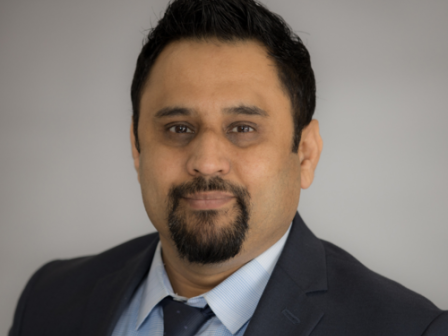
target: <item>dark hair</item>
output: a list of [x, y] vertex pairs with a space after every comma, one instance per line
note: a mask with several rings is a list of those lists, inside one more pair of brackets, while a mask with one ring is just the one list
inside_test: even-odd
[[315, 107], [316, 93], [315, 80], [308, 51], [300, 39], [280, 16], [271, 12], [261, 4], [253, 0], [174, 0], [168, 6], [164, 15], [159, 21], [156, 27], [151, 29], [139, 55], [131, 87], [131, 97], [133, 109], [133, 124], [136, 141], [136, 148], [140, 150], [137, 130], [138, 126], [140, 103], [143, 89], [155, 61], [165, 46], [174, 41], [185, 39], [200, 39], [216, 38], [222, 41], [252, 40], [260, 42], [266, 47], [268, 54], [274, 61], [278, 68], [279, 77], [291, 100], [294, 129], [292, 151], [297, 152], [302, 130], [312, 119]]

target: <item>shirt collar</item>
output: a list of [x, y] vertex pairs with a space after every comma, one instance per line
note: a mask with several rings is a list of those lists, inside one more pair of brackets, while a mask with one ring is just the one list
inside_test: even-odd
[[147, 279], [143, 284], [144, 288], [141, 301], [136, 328], [139, 329], [142, 324], [159, 302], [167, 296], [171, 296], [180, 301], [184, 301], [189, 305], [201, 308], [208, 304], [222, 324], [233, 334], [234, 334], [251, 318], [272, 272], [282, 251], [291, 228], [291, 224], [285, 234], [271, 247], [256, 258], [249, 262], [234, 273], [217, 286], [208, 292], [196, 297], [188, 299], [180, 296], [174, 293], [163, 264], [161, 253], [161, 243], [158, 244]]

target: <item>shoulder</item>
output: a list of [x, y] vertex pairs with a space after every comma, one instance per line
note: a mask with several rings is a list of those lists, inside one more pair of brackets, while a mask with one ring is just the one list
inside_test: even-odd
[[96, 287], [99, 280], [114, 274], [118, 274], [129, 264], [138, 264], [152, 257], [151, 246], [155, 249], [158, 239], [158, 233], [154, 233], [134, 239], [96, 255], [88, 256], [65, 260], [57, 260], [49, 262], [36, 271], [27, 284], [19, 300], [14, 317], [13, 325], [9, 335], [19, 335], [23, 329], [32, 328], [42, 324], [44, 320], [52, 320], [51, 324], [56, 329], [58, 324], [68, 325], [74, 321], [75, 324], [82, 320], [85, 307], [89, 301], [91, 294]]
[[350, 254], [341, 248], [329, 242], [322, 241], [325, 251], [327, 263], [327, 275], [330, 286], [337, 286], [338, 289], [347, 291], [340, 294], [358, 293], [363, 296], [363, 299], [374, 302], [393, 299], [392, 302], [405, 304], [413, 302], [413, 306], [425, 307], [429, 309], [435, 307], [432, 303], [422, 296], [406, 288], [400, 284], [377, 273], [371, 270], [365, 266]]
[[[396, 282], [378, 274], [369, 269], [347, 252], [331, 243], [321, 240], [326, 255], [328, 290], [326, 296], [326, 305], [337, 310], [336, 318], [343, 318], [348, 315], [366, 325], [376, 325], [377, 330], [375, 334], [386, 331], [391, 334], [422, 335], [431, 323], [441, 316], [446, 315], [427, 299]], [[448, 328], [445, 316], [445, 322], [441, 322]], [[373, 321], [380, 322], [375, 324]]]
[[49, 280], [57, 281], [61, 278], [74, 278], [74, 281], [91, 279], [93, 280], [105, 274], [108, 274], [120, 268], [129, 261], [145, 251], [151, 243], [158, 241], [158, 233], [153, 233], [141, 237], [135, 238], [98, 254], [70, 259], [62, 260], [55, 260], [50, 262], [43, 266], [37, 271], [31, 280], [38, 280], [33, 278], [37, 277], [39, 281], [45, 283]]

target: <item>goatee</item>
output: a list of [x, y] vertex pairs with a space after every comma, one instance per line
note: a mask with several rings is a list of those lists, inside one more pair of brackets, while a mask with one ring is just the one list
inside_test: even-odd
[[[168, 224], [171, 235], [180, 256], [192, 263], [207, 264], [220, 263], [235, 257], [240, 251], [246, 236], [248, 229], [250, 197], [249, 192], [244, 188], [233, 184], [217, 176], [207, 180], [203, 177], [197, 177], [193, 180], [173, 187], [169, 190], [168, 201]], [[180, 207], [180, 200], [196, 192], [221, 191], [232, 193], [236, 199], [231, 209], [223, 210], [190, 210]]]

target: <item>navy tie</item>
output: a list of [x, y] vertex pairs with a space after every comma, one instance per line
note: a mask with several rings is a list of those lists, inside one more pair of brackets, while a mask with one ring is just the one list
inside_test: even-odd
[[184, 303], [176, 301], [170, 296], [164, 299], [161, 303], [163, 307], [164, 321], [164, 336], [193, 336], [198, 332], [200, 328], [208, 319], [214, 315], [214, 314], [208, 305], [202, 309], [186, 305]]

